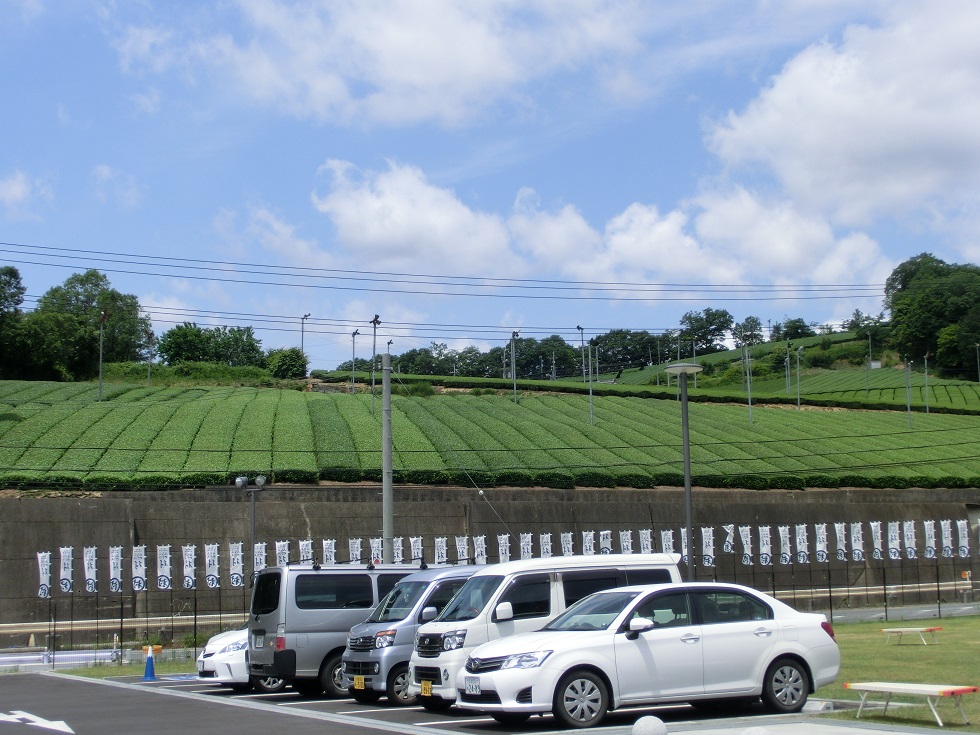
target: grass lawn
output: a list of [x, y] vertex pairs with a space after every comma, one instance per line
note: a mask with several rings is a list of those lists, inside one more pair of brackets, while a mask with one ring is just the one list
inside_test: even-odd
[[[145, 671], [145, 665], [135, 663], [123, 665], [115, 664], [103, 664], [95, 666], [63, 670], [61, 673], [89, 678], [142, 677]], [[195, 660], [175, 661], [160, 661], [154, 660], [154, 672], [157, 677], [166, 675], [193, 674], [197, 673]]]
[[[860, 701], [859, 694], [843, 688], [845, 682], [877, 681], [956, 685], [980, 685], [980, 617], [963, 617], [915, 622], [842, 624], [834, 626], [836, 638], [841, 650], [842, 668], [837, 684], [817, 690], [817, 698]], [[894, 708], [890, 706], [887, 717], [881, 716], [880, 711], [862, 712], [861, 721], [923, 727], [938, 727], [923, 697], [904, 698], [894, 695], [891, 702], [914, 702], [918, 706]], [[963, 708], [973, 725], [963, 725], [958, 712], [950, 700], [940, 700], [937, 708], [947, 730], [980, 732], [980, 693], [962, 696]], [[897, 645], [894, 635], [889, 645], [885, 644], [886, 635], [879, 631], [884, 627], [924, 627], [941, 626], [943, 630], [936, 633], [936, 645], [922, 646], [917, 635], [904, 637], [904, 643]], [[832, 716], [844, 719], [855, 718], [856, 711], [843, 711]], [[871, 694], [868, 701], [883, 701], [884, 695]]]

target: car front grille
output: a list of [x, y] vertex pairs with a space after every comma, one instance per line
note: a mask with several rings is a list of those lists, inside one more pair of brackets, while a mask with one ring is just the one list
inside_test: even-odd
[[468, 703], [481, 704], [500, 704], [501, 700], [497, 692], [493, 690], [483, 690], [480, 695], [471, 694], [467, 694], [465, 690], [459, 689], [458, 696], [460, 700]]
[[500, 670], [504, 661], [507, 659], [505, 655], [500, 657], [484, 658], [485, 659], [471, 657], [467, 659], [465, 666], [466, 671], [472, 673], [482, 673]]
[[374, 669], [375, 665], [371, 662], [353, 661], [345, 661], [345, 671], [349, 676], [360, 675], [367, 676], [375, 674]]
[[371, 651], [374, 647], [374, 636], [365, 636], [363, 637], [353, 638], [349, 639], [348, 648], [350, 651], [363, 652]]
[[434, 684], [442, 684], [441, 670], [437, 667], [431, 667], [415, 666], [415, 683], [420, 683], [424, 680], [432, 682]]
[[422, 657], [426, 657], [430, 658], [439, 656], [442, 651], [442, 645], [443, 643], [442, 636], [438, 634], [432, 635], [423, 635], [419, 636], [416, 647], [416, 652]]

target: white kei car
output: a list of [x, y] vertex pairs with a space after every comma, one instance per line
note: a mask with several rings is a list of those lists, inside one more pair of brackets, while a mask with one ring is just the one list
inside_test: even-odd
[[279, 678], [250, 676], [247, 658], [248, 650], [248, 629], [245, 627], [219, 634], [209, 639], [197, 660], [198, 676], [201, 681], [224, 685], [240, 692], [251, 691], [253, 688], [261, 692], [280, 692], [285, 686], [285, 681]]
[[582, 599], [537, 632], [524, 633], [492, 641], [475, 648], [456, 678], [458, 708], [488, 713], [502, 723], [516, 724], [536, 713], [551, 712], [563, 726], [581, 728], [597, 725], [609, 710], [632, 706], [686, 702], [705, 710], [720, 704], [761, 699], [770, 710], [784, 714], [801, 710], [810, 692], [837, 680], [841, 659], [831, 626], [821, 613], [802, 613], [767, 595], [740, 585], [713, 583], [689, 583], [626, 587], [598, 592]]

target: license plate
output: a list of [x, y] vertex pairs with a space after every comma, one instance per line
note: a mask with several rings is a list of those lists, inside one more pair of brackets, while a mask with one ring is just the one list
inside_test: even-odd
[[362, 675], [355, 675], [353, 678], [354, 683], [353, 685], [354, 689], [361, 690], [365, 689], [365, 677]]
[[257, 649], [263, 648], [264, 644], [264, 635], [253, 635], [253, 647]]
[[481, 686], [479, 677], [465, 677], [465, 693], [471, 695], [481, 695]]
[[420, 682], [421, 686], [421, 696], [432, 696], [432, 682], [428, 680], [424, 680]]

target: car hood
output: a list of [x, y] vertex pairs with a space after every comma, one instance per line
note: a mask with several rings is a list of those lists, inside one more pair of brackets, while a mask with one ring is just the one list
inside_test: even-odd
[[555, 650], [573, 645], [577, 647], [584, 642], [586, 636], [590, 637], [595, 633], [591, 632], [586, 633], [558, 631], [536, 631], [517, 634], [485, 643], [474, 649], [470, 655], [473, 658], [493, 658], [542, 650]]
[[248, 629], [237, 629], [219, 634], [209, 639], [205, 647], [206, 652], [216, 652], [226, 646], [239, 640], [247, 640], [248, 634]]

